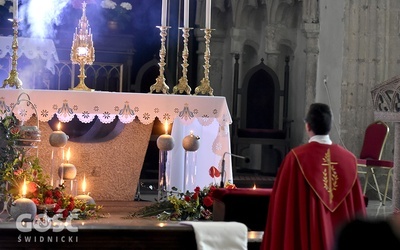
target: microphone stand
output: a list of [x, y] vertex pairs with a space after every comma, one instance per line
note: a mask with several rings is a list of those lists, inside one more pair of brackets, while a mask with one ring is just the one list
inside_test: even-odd
[[242, 156], [234, 154], [228, 152], [224, 152], [221, 163], [221, 175], [220, 188], [223, 188], [224, 186], [225, 169], [225, 155], [228, 154], [234, 157], [240, 158], [245, 160], [245, 162], [249, 162], [250, 160], [249, 158]]

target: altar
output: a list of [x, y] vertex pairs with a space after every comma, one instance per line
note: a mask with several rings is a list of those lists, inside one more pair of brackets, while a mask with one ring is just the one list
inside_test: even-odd
[[[220, 177], [210, 177], [209, 172], [210, 167], [214, 166], [220, 170], [222, 157], [225, 152], [230, 152], [230, 140], [229, 125], [232, 121], [225, 98], [216, 96], [200, 96], [103, 92], [99, 91], [91, 92], [83, 91], [0, 89], [0, 111], [5, 112], [13, 112], [17, 119], [23, 122], [38, 120], [42, 136], [38, 151], [40, 160], [44, 163], [44, 169], [49, 170], [52, 149], [48, 142], [49, 134], [53, 131], [47, 123], [55, 117], [62, 123], [67, 123], [76, 118], [82, 123], [87, 124], [97, 119], [99, 123], [108, 124], [117, 121], [124, 130], [112, 140], [92, 143], [80, 142], [68, 142], [66, 147], [71, 147], [72, 155], [71, 161], [76, 165], [78, 173], [77, 178], [79, 184], [84, 174], [89, 182], [91, 196], [99, 200], [133, 200], [148, 143], [153, 122], [157, 117], [162, 123], [166, 122], [173, 126], [171, 134], [175, 141], [175, 147], [168, 154], [168, 163], [171, 167], [170, 180], [170, 185], [183, 192], [184, 166], [184, 158], [185, 152], [182, 146], [182, 141], [184, 137], [192, 133], [200, 137], [200, 146], [196, 153], [196, 162], [192, 163], [196, 168], [196, 186], [204, 187], [212, 183], [220, 184]], [[226, 181], [233, 182], [232, 170], [230, 157], [225, 157], [225, 171]], [[17, 98], [29, 100], [34, 106], [22, 102], [16, 106]]]

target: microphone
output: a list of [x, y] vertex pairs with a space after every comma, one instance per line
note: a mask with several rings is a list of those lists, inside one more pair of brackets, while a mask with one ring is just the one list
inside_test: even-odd
[[228, 152], [224, 152], [222, 159], [221, 166], [221, 176], [220, 187], [223, 188], [224, 186], [225, 164], [225, 155], [228, 154], [232, 156], [233, 157], [240, 158], [245, 160], [245, 163], [249, 163], [250, 161], [251, 160], [247, 157], [242, 156], [234, 154]]

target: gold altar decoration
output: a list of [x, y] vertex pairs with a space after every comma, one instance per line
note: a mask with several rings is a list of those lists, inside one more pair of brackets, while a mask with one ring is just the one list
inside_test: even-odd
[[207, 28], [205, 29], [204, 30], [205, 34], [204, 39], [205, 37], [205, 43], [204, 62], [204, 66], [203, 64], [204, 72], [204, 78], [200, 81], [200, 85], [195, 88], [195, 95], [199, 94], [199, 93], [203, 95], [207, 94], [211, 96], [213, 96], [213, 90], [210, 85], [209, 74], [209, 69], [211, 65], [209, 64], [210, 58], [210, 42], [212, 29], [208, 28]]
[[161, 25], [163, 26], [158, 26], [156, 27], [160, 29], [161, 43], [161, 47], [159, 53], [160, 58], [160, 62], [158, 63], [159, 67], [159, 75], [156, 80], [156, 81], [157, 82], [150, 86], [150, 94], [154, 91], [158, 93], [159, 92], [163, 92], [161, 93], [168, 94], [169, 92], [169, 86], [165, 83], [164, 68], [166, 64], [165, 62], [166, 50], [165, 44], [167, 33], [169, 26], [167, 26]]
[[14, 87], [18, 89], [22, 89], [22, 81], [19, 79], [17, 69], [17, 61], [18, 57], [17, 53], [18, 49], [18, 19], [14, 18], [13, 21], [13, 38], [12, 47], [13, 53], [11, 59], [11, 63], [12, 67], [9, 73], [9, 74], [8, 78], [4, 80], [2, 87], [3, 88], [8, 87], [6, 86], [13, 87]]
[[182, 55], [183, 63], [181, 64], [182, 68], [182, 76], [179, 80], [177, 85], [174, 86], [173, 91], [174, 94], [178, 93], [181, 94], [185, 92], [186, 94], [190, 95], [191, 91], [191, 87], [188, 85], [187, 70], [188, 65], [189, 67], [188, 60], [189, 52], [188, 48], [188, 44], [189, 32], [191, 28], [181, 28], [183, 32], [183, 35], [182, 33], [184, 47], [183, 48]]
[[86, 2], [82, 2], [82, 15], [80, 19], [77, 27], [73, 37], [73, 41], [71, 51], [71, 60], [73, 64], [79, 64], [80, 68], [80, 73], [78, 77], [80, 79], [79, 84], [75, 87], [71, 89], [73, 90], [95, 91], [87, 87], [84, 81], [86, 77], [85, 72], [85, 65], [92, 65], [95, 57], [92, 36], [91, 29], [89, 28], [89, 24], [88, 20], [86, 16]]

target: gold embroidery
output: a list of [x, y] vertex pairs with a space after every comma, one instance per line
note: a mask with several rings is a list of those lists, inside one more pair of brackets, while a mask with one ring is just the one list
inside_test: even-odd
[[322, 163], [322, 166], [326, 166], [326, 167], [323, 171], [323, 175], [324, 189], [326, 189], [329, 194], [329, 200], [331, 204], [334, 196], [332, 192], [336, 190], [338, 186], [337, 182], [339, 178], [334, 166], [338, 164], [337, 162], [332, 162], [331, 159], [330, 149], [328, 149], [328, 150], [323, 158], [324, 163]]

